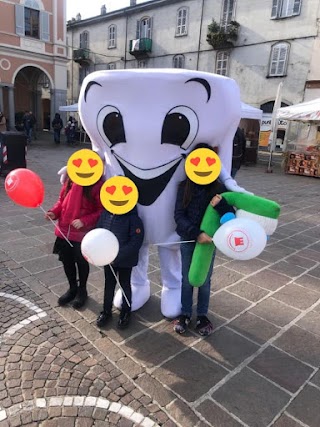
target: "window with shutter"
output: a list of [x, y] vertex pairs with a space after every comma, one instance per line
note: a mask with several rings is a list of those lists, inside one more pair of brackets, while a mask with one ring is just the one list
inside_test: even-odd
[[173, 58], [173, 68], [184, 68], [185, 60], [184, 55], [175, 55]]
[[136, 39], [139, 39], [140, 37], [140, 21], [138, 20], [136, 24]]
[[187, 33], [187, 28], [188, 12], [187, 8], [182, 8], [178, 10], [177, 16], [176, 35], [186, 35]]
[[148, 17], [147, 17], [140, 19], [139, 33], [139, 37], [136, 38], [147, 38], [151, 39], [152, 29], [152, 18]]
[[301, 0], [294, 0], [293, 11], [293, 15], [299, 15], [301, 10]]
[[273, 0], [272, 3], [272, 9], [271, 18], [277, 18], [280, 10], [281, 1], [283, 0]]
[[24, 18], [25, 32], [25, 36], [26, 36], [39, 39], [40, 37], [40, 14], [39, 10], [33, 9], [26, 7], [24, 9]]
[[80, 48], [83, 49], [89, 49], [89, 33], [87, 31], [83, 31], [85, 32], [80, 33]]
[[40, 21], [41, 39], [46, 42], [49, 42], [50, 40], [49, 18], [49, 13], [45, 11], [41, 11], [40, 14]]
[[16, 30], [16, 34], [20, 36], [24, 36], [25, 34], [25, 30], [24, 11], [24, 6], [19, 4], [16, 4], [15, 7], [15, 12]]
[[275, 19], [276, 18], [285, 18], [293, 16], [299, 15], [301, 10], [301, 1], [303, 0], [273, 0], [271, 18]]
[[225, 28], [226, 29], [229, 25], [232, 20], [233, 20], [235, 4], [235, 0], [224, 0], [223, 3], [221, 18], [220, 23], [221, 27]]
[[288, 55], [289, 45], [286, 43], [278, 43], [272, 47], [270, 61], [269, 76], [282, 76], [286, 74], [286, 70]]
[[116, 27], [115, 25], [111, 25], [110, 27], [109, 25], [108, 38], [108, 48], [115, 48], [116, 46]]
[[216, 57], [216, 68], [215, 70], [216, 74], [224, 75], [225, 77], [228, 73], [229, 57], [230, 56], [228, 52], [218, 52], [217, 56]]

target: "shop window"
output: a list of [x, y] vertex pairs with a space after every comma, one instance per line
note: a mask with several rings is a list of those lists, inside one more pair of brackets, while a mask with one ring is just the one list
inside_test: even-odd
[[220, 51], [222, 52], [218, 52], [216, 58], [216, 65], [215, 70], [216, 74], [218, 74], [226, 76], [228, 73], [229, 62], [229, 58], [230, 56], [228, 52]]
[[185, 59], [184, 55], [175, 55], [173, 58], [173, 68], [184, 68], [185, 60]]
[[222, 12], [221, 16], [220, 25], [222, 28], [227, 29], [234, 17], [235, 9], [235, 4], [236, 0], [224, 0], [222, 6]]
[[39, 3], [35, 0], [27, 0], [22, 4], [15, 4], [15, 12], [16, 34], [20, 36], [32, 37], [33, 38], [40, 39], [44, 41], [50, 41], [49, 13], [45, 11], [40, 9]]
[[176, 32], [176, 36], [180, 36], [187, 35], [188, 29], [188, 9], [186, 8], [180, 8], [177, 13]]
[[109, 49], [114, 48], [116, 48], [116, 26], [114, 25], [110, 25], [108, 29], [108, 47]]
[[272, 5], [272, 9], [271, 18], [274, 19], [286, 18], [288, 17], [300, 15], [301, 7], [302, 0], [273, 0]]
[[289, 44], [287, 43], [278, 43], [274, 45], [273, 45], [271, 50], [270, 59], [269, 73], [269, 77], [272, 77], [285, 76], [287, 71], [287, 66], [289, 50]]

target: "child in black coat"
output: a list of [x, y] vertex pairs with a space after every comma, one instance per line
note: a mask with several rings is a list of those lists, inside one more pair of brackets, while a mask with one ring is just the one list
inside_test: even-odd
[[109, 321], [112, 315], [112, 306], [116, 284], [116, 280], [112, 271], [111, 266], [118, 278], [122, 288], [130, 305], [129, 305], [123, 295], [122, 300], [122, 306], [118, 323], [118, 328], [123, 329], [129, 325], [131, 309], [131, 286], [130, 281], [132, 268], [137, 265], [138, 261], [139, 251], [143, 242], [144, 236], [144, 231], [143, 224], [138, 214], [136, 207], [129, 212], [121, 215], [113, 214], [106, 210], [103, 211], [97, 224], [96, 228], [104, 228], [112, 232], [117, 238], [119, 242], [119, 252], [115, 260], [109, 265], [104, 266], [105, 280], [104, 302], [102, 311], [97, 320], [97, 326], [102, 327]]

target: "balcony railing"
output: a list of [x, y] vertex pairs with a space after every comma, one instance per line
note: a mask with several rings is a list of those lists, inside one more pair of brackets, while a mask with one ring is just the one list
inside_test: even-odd
[[141, 38], [134, 40], [130, 40], [129, 49], [130, 54], [136, 57], [148, 56], [149, 52], [150, 54], [152, 50], [152, 39], [148, 38]]
[[90, 56], [90, 52], [89, 50], [84, 48], [80, 48], [80, 49], [73, 50], [73, 60], [78, 63], [90, 63], [91, 61]]

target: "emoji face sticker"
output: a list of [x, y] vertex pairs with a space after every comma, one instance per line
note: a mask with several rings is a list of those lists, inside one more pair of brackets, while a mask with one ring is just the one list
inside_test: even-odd
[[105, 182], [101, 188], [100, 194], [100, 198], [101, 202], [105, 209], [114, 214], [118, 214], [119, 215], [127, 213], [133, 209], [136, 205], [138, 200], [138, 191], [136, 186], [133, 181], [126, 177], [122, 176], [116, 176], [109, 179]]
[[98, 154], [92, 150], [88, 149], [83, 149], [78, 151], [77, 151], [71, 155], [67, 163], [67, 173], [71, 180], [75, 183], [81, 186], [89, 186], [95, 184], [101, 177], [103, 173], [104, 166], [102, 161]]
[[221, 169], [221, 162], [219, 156], [213, 151], [207, 148], [200, 148], [191, 152], [187, 157], [185, 163], [185, 170], [187, 175], [189, 179], [197, 184], [204, 185], [210, 184], [217, 179], [220, 173]]

